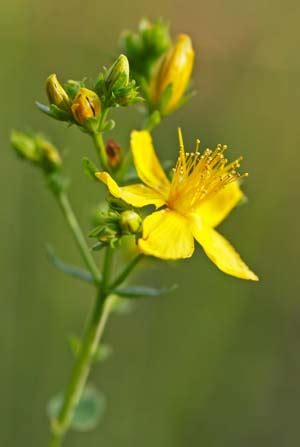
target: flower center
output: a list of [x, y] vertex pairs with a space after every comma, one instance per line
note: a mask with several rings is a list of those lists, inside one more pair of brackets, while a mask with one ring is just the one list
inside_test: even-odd
[[240, 166], [241, 157], [231, 163], [223, 156], [228, 146], [219, 144], [214, 150], [206, 149], [202, 154], [198, 152], [200, 141], [197, 139], [195, 151], [187, 154], [184, 150], [181, 132], [179, 131], [180, 150], [176, 166], [173, 170], [173, 175], [169, 197], [167, 203], [169, 207], [185, 215], [195, 210], [201, 204], [205, 201], [210, 199], [228, 184], [248, 175], [247, 173], [241, 175], [236, 171]]

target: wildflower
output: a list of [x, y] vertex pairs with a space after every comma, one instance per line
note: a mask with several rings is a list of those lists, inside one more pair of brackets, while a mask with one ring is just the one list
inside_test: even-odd
[[86, 88], [80, 88], [72, 104], [71, 109], [75, 120], [80, 124], [84, 124], [85, 121], [90, 118], [96, 118], [100, 115], [101, 109], [101, 104], [98, 95], [94, 92]]
[[163, 115], [168, 114], [174, 110], [179, 104], [188, 86], [193, 67], [194, 59], [194, 52], [191, 40], [189, 36], [185, 34], [180, 34], [175, 43], [160, 61], [150, 82], [150, 98], [154, 107], [158, 107]]
[[233, 209], [243, 196], [238, 183], [240, 176], [236, 170], [239, 166], [240, 159], [230, 163], [224, 157], [225, 146], [218, 145], [214, 152], [208, 149], [201, 155], [198, 151], [199, 141], [197, 141], [195, 152], [185, 153], [181, 132], [179, 130], [180, 149], [176, 166], [173, 171], [173, 179], [169, 181], [155, 153], [149, 131], [133, 131], [131, 138], [131, 144], [134, 162], [140, 179], [145, 183], [119, 187], [109, 174], [105, 172], [100, 172], [95, 174], [100, 180], [106, 184], [111, 194], [136, 207], [141, 207], [152, 204], [161, 209], [147, 216], [143, 223], [143, 235], [138, 241], [138, 246], [143, 253], [163, 259], [178, 259], [191, 257], [194, 251], [194, 238], [198, 241], [211, 261], [221, 270], [226, 273], [243, 279], [258, 280], [257, 276], [249, 269], [229, 242], [214, 229], [229, 213]]

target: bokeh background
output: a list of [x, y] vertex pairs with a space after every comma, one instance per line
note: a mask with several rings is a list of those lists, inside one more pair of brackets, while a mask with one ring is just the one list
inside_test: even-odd
[[[66, 170], [73, 173], [71, 199], [84, 228], [88, 231], [90, 207], [103, 196], [103, 189], [90, 182], [82, 172], [81, 157], [94, 155], [91, 142], [75, 128], [68, 129], [62, 124], [46, 118], [35, 109], [34, 100], [45, 100], [44, 79], [53, 71], [65, 79], [92, 76], [117, 53], [116, 47], [121, 30], [136, 27], [141, 16], [170, 19], [173, 35], [184, 30], [192, 35], [197, 54], [194, 78], [198, 95], [184, 108], [165, 121], [155, 132], [155, 140], [165, 158], [175, 158], [177, 147], [176, 127], [181, 124], [188, 144], [200, 137], [204, 145], [228, 143], [234, 156], [245, 155], [244, 168], [252, 174], [243, 186], [250, 202], [235, 210], [220, 228], [262, 279], [257, 285], [222, 275], [199, 250], [191, 260], [172, 264], [149, 264], [136, 282], [167, 285], [175, 281], [181, 286], [171, 297], [139, 301], [130, 315], [112, 317], [104, 337], [116, 350], [111, 359], [93, 372], [91, 381], [107, 393], [107, 410], [98, 428], [86, 434], [69, 434], [65, 446], [180, 447], [193, 446], [222, 447], [297, 446], [300, 442], [299, 414], [300, 410], [299, 177], [299, 114], [300, 84], [299, 33], [300, 5], [296, 0], [211, 1], [187, 0], [133, 1], [61, 0], [1, 0], [0, 31], [1, 66], [0, 71], [1, 98], [0, 117], [1, 167], [0, 183], [1, 214], [0, 411], [0, 446], [47, 446], [48, 427], [45, 402], [66, 384], [72, 362], [66, 339], [67, 334], [82, 332], [83, 318], [92, 303], [93, 290], [55, 271], [46, 258], [45, 242], [51, 243], [62, 258], [80, 262], [71, 237], [66, 231], [63, 220], [39, 173], [17, 160], [9, 147], [10, 128], [43, 130], [66, 154]], [[127, 146], [130, 129], [139, 125], [139, 114], [133, 109], [116, 113], [117, 127], [112, 135]]]

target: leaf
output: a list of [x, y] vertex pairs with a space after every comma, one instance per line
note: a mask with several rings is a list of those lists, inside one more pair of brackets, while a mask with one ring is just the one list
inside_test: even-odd
[[100, 344], [94, 356], [94, 362], [103, 362], [107, 360], [113, 353], [113, 350], [111, 346], [107, 344]]
[[[97, 348], [97, 349], [94, 355], [93, 362], [96, 363], [105, 361], [112, 355], [113, 351], [112, 347], [110, 345], [106, 344], [100, 344]], [[73, 334], [68, 337], [68, 342], [71, 350], [75, 358], [77, 356], [81, 346], [82, 342], [81, 338], [76, 335]]]
[[107, 243], [99, 241], [90, 248], [94, 251], [99, 251], [106, 247], [107, 245]]
[[36, 104], [39, 110], [49, 116], [55, 119], [62, 121], [71, 121], [71, 118], [69, 113], [59, 108], [53, 104], [49, 106], [46, 105], [38, 102], [36, 102]]
[[[95, 428], [103, 415], [106, 407], [106, 399], [104, 395], [94, 387], [90, 386], [87, 386], [84, 391], [73, 415], [71, 423], [71, 428], [78, 431], [87, 431]], [[47, 413], [52, 420], [58, 417], [60, 411], [63, 403], [63, 395], [59, 394], [50, 400], [47, 409]]]
[[82, 160], [82, 162], [85, 174], [90, 178], [95, 181], [99, 182], [100, 181], [96, 178], [95, 173], [99, 171], [98, 167], [90, 160], [86, 157], [85, 156]]
[[148, 297], [157, 297], [161, 295], [169, 293], [176, 289], [178, 287], [176, 284], [168, 288], [153, 288], [141, 286], [135, 286], [115, 289], [112, 293], [114, 293], [121, 297], [129, 298], [133, 298], [133, 299], [137, 298]]
[[59, 270], [64, 273], [70, 276], [84, 281], [90, 283], [94, 283], [94, 280], [91, 274], [87, 271], [78, 267], [68, 264], [59, 259], [54, 253], [52, 248], [49, 246], [46, 247], [49, 259], [54, 266]]

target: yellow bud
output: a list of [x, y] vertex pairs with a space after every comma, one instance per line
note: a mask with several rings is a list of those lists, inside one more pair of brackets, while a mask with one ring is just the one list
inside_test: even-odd
[[194, 52], [191, 39], [187, 34], [179, 34], [175, 43], [160, 61], [157, 66], [150, 83], [150, 96], [153, 104], [156, 105], [158, 104], [162, 94], [169, 85], [172, 85], [172, 92], [170, 97], [161, 114], [168, 114], [176, 107], [184, 94], [188, 85], [192, 72], [194, 61]]
[[136, 232], [140, 229], [141, 223], [141, 218], [136, 212], [129, 210], [122, 212], [120, 216], [120, 222], [121, 226], [124, 230], [128, 231], [133, 234], [138, 233]]
[[72, 104], [71, 108], [74, 118], [79, 124], [83, 124], [88, 118], [95, 118], [99, 116], [101, 111], [101, 105], [100, 100], [97, 94], [90, 90], [85, 88], [81, 88], [78, 92]]
[[55, 105], [61, 109], [68, 111], [69, 111], [70, 107], [70, 101], [68, 96], [66, 92], [61, 85], [58, 80], [56, 74], [52, 74], [47, 78], [46, 83], [46, 90], [48, 98], [50, 103]]

